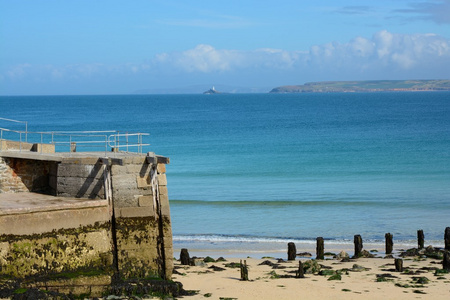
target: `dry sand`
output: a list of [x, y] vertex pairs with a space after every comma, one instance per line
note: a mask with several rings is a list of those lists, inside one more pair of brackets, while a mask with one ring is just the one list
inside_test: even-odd
[[[286, 261], [278, 264], [280, 268], [274, 268], [268, 265], [258, 265], [262, 262], [268, 260], [273, 263], [278, 263], [277, 259], [261, 259], [245, 258], [248, 266], [249, 281], [240, 281], [240, 269], [227, 267], [224, 265], [232, 262], [239, 263], [241, 259], [234, 259], [228, 258], [226, 262], [218, 262], [208, 263], [204, 266], [182, 266], [179, 261], [175, 261], [175, 270], [181, 274], [174, 274], [173, 279], [182, 283], [185, 290], [197, 291], [196, 295], [179, 297], [183, 299], [191, 300], [198, 299], [237, 299], [241, 300], [250, 299], [384, 299], [450, 299], [450, 274], [434, 275], [435, 271], [425, 269], [430, 268], [442, 269], [442, 262], [434, 259], [423, 259], [405, 258], [403, 264], [404, 268], [415, 273], [395, 272], [394, 259], [374, 258], [361, 258], [345, 262], [334, 259], [318, 260], [319, 264], [330, 267], [334, 270], [350, 269], [342, 271], [341, 280], [328, 280], [331, 275], [305, 274], [305, 278], [275, 278], [284, 275], [295, 276], [295, 272], [298, 268], [298, 261]], [[390, 281], [377, 282], [377, 274], [390, 274], [396, 278], [386, 278]], [[414, 278], [426, 277], [430, 282], [423, 284], [414, 282]], [[353, 271], [355, 264], [366, 268], [361, 271]], [[212, 266], [224, 268], [224, 271], [213, 271]], [[301, 258], [302, 262], [309, 260]]]

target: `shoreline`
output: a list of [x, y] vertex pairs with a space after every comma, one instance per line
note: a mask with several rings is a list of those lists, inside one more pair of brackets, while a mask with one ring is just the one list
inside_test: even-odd
[[[188, 249], [191, 256], [202, 257], [210, 256], [211, 257], [238, 258], [245, 258], [249, 257], [257, 259], [264, 257], [270, 257], [287, 259], [288, 242], [271, 242], [267, 243], [255, 242], [241, 242], [237, 243], [225, 242], [212, 242], [204, 241], [184, 242], [174, 241], [174, 246], [173, 250], [174, 256], [178, 259], [182, 248]], [[347, 252], [350, 256], [354, 255], [354, 242], [325, 241], [324, 246], [324, 252], [339, 253], [341, 250]], [[314, 258], [316, 254], [316, 241], [308, 241], [304, 242], [295, 242], [297, 253], [306, 252], [310, 253]], [[379, 243], [363, 242], [363, 248], [377, 256], [385, 256], [385, 243]], [[401, 251], [417, 247], [417, 243], [394, 243], [393, 254], [396, 257]], [[437, 248], [444, 248], [444, 243], [430, 244]]]

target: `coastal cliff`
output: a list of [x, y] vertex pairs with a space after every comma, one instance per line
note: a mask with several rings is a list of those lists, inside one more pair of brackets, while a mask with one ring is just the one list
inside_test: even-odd
[[313, 82], [306, 83], [303, 85], [292, 85], [276, 87], [269, 92], [271, 93], [299, 93], [308, 92], [313, 93], [336, 92], [371, 92], [394, 91], [450, 91], [450, 80], [376, 80], [374, 81], [335, 81]]

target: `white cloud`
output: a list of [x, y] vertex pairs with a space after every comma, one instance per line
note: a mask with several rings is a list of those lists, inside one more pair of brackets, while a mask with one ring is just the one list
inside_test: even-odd
[[[84, 82], [107, 82], [111, 80], [143, 83], [144, 82], [158, 86], [164, 81], [172, 85], [185, 85], [182, 81], [198, 84], [214, 78], [221, 78], [229, 84], [260, 84], [269, 85], [283, 83], [324, 80], [382, 79], [435, 78], [450, 78], [450, 39], [434, 34], [398, 34], [385, 31], [381, 31], [374, 34], [371, 38], [357, 37], [345, 43], [335, 42], [311, 46], [308, 51], [292, 51], [268, 48], [247, 51], [231, 49], [217, 49], [211, 45], [203, 44], [181, 52], [161, 53], [144, 64], [131, 63], [119, 65], [89, 64], [58, 66], [47, 65], [41, 66], [26, 64], [17, 65], [0, 74], [0, 80], [13, 82], [27, 81], [55, 83], [69, 82], [80, 85]], [[181, 83], [173, 82], [177, 78]], [[135, 89], [148, 87], [140, 86]]]

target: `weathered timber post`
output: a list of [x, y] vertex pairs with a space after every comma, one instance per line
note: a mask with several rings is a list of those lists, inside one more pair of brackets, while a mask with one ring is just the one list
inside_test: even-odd
[[393, 248], [393, 235], [390, 233], [386, 233], [385, 236], [385, 247], [386, 255], [391, 254], [392, 254]]
[[296, 273], [296, 278], [302, 278], [306, 277], [304, 275], [303, 265], [301, 261], [299, 261], [299, 265], [298, 269]]
[[240, 267], [241, 279], [242, 281], [246, 281], [250, 280], [248, 278], [248, 268], [246, 262], [246, 260], [244, 260], [244, 264], [242, 264], [242, 259], [240, 262]]
[[418, 248], [419, 250], [424, 248], [424, 234], [423, 230], [418, 230], [417, 233], [418, 244]]
[[188, 249], [183, 248], [182, 250], [181, 248], [180, 258], [181, 264], [184, 265], [190, 265], [190, 258], [189, 254]]
[[403, 272], [403, 259], [398, 258], [396, 259], [395, 260], [395, 270], [398, 272]]
[[357, 258], [361, 256], [361, 254], [363, 247], [362, 239], [360, 235], [355, 235], [354, 238], [354, 246], [355, 252], [354, 257]]
[[450, 253], [449, 251], [445, 251], [443, 257], [443, 269], [446, 270], [450, 271]]
[[296, 256], [296, 248], [295, 243], [291, 242], [289, 242], [288, 245], [288, 260], [295, 260]]
[[323, 260], [324, 258], [324, 241], [323, 237], [317, 237], [316, 242], [316, 259], [320, 259]]
[[445, 232], [444, 238], [445, 240], [445, 250], [446, 250], [450, 251], [450, 227], [446, 227]]

